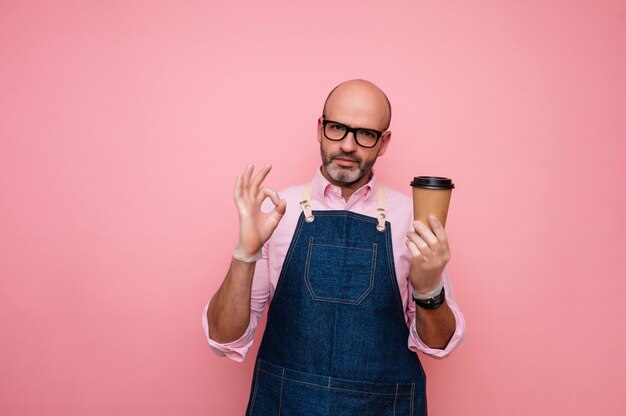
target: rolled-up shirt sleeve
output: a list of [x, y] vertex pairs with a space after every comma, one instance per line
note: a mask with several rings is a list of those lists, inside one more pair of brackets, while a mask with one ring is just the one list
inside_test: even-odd
[[207, 341], [212, 350], [218, 355], [227, 357], [235, 361], [240, 362], [244, 360], [253, 343], [254, 334], [262, 315], [269, 296], [270, 287], [269, 278], [269, 271], [266, 245], [262, 250], [263, 257], [256, 263], [251, 295], [251, 310], [249, 323], [247, 328], [240, 338], [231, 342], [225, 343], [220, 343], [211, 339], [207, 313], [210, 302], [205, 306], [202, 317], [202, 324]]
[[447, 356], [453, 351], [460, 346], [465, 335], [465, 320], [456, 302], [449, 274], [446, 267], [443, 273], [446, 303], [447, 303], [454, 315], [455, 321], [455, 331], [452, 337], [448, 343], [445, 349], [438, 349], [427, 346], [420, 338], [417, 332], [415, 321], [416, 319], [415, 312], [416, 305], [410, 300], [408, 309], [410, 334], [408, 343], [409, 349], [415, 352], [420, 351], [435, 358], [443, 358]]

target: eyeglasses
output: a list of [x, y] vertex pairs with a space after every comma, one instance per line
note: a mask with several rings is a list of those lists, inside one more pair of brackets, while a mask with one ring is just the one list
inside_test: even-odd
[[371, 148], [375, 146], [380, 138], [385, 133], [376, 130], [361, 128], [352, 128], [337, 122], [329, 120], [322, 120], [324, 136], [331, 141], [341, 141], [346, 137], [348, 133], [352, 132], [355, 140], [358, 145], [365, 148]]

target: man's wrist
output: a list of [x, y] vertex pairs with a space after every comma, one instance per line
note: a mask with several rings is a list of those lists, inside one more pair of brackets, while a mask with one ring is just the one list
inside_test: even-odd
[[425, 290], [417, 291], [412, 287], [412, 294], [414, 299], [423, 300], [432, 298], [440, 294], [442, 289], [444, 285], [442, 277], [440, 278], [435, 285], [430, 288]]
[[442, 287], [440, 293], [431, 298], [427, 299], [417, 299], [413, 296], [413, 300], [416, 305], [423, 309], [433, 310], [438, 308], [445, 303], [445, 289], [446, 288]]
[[260, 248], [257, 252], [252, 254], [247, 254], [239, 245], [234, 248], [233, 254], [233, 258], [240, 261], [247, 263], [254, 263], [262, 258], [262, 249]]
[[445, 300], [445, 291], [443, 281], [443, 279], [439, 279], [437, 283], [431, 288], [427, 290], [421, 291], [415, 291], [413, 288], [412, 298], [416, 305], [423, 309], [433, 310], [437, 308], [443, 304]]

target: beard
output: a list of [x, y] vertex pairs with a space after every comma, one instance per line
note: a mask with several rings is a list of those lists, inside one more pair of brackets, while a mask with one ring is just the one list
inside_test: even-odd
[[[354, 155], [341, 152], [331, 155], [328, 154], [320, 147], [321, 156], [324, 168], [330, 177], [338, 184], [348, 187], [357, 182], [370, 172], [374, 164], [376, 157], [370, 160], [364, 160]], [[356, 165], [350, 168], [338, 166], [332, 163], [335, 158], [344, 158], [352, 160], [356, 162]]]

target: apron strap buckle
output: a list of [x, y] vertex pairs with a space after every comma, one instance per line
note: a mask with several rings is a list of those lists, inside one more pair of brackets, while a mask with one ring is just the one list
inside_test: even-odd
[[312, 213], [311, 205], [309, 201], [305, 199], [306, 200], [300, 201], [300, 205], [304, 213], [306, 222], [311, 223], [314, 219], [315, 218]]
[[385, 209], [383, 208], [377, 208], [378, 213], [377, 217], [378, 221], [377, 230], [381, 232], [385, 232], [386, 225], [385, 218], [386, 220]]

